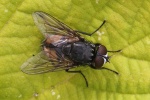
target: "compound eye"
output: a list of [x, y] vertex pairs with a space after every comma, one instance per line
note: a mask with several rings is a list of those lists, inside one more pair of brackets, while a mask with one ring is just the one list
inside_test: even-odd
[[93, 68], [98, 69], [100, 69], [103, 65], [105, 62], [104, 58], [100, 56], [97, 56], [94, 61], [92, 65], [93, 65]]
[[106, 55], [107, 54], [107, 50], [105, 46], [101, 45], [100, 45], [97, 52], [98, 53], [101, 55]]

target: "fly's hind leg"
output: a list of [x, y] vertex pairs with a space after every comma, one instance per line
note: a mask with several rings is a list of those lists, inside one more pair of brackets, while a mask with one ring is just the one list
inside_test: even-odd
[[87, 88], [88, 86], [88, 82], [85, 76], [82, 72], [83, 71], [78, 70], [80, 71], [69, 71], [69, 69], [66, 69], [66, 72], [71, 73], [78, 73], [82, 75], [86, 83]]

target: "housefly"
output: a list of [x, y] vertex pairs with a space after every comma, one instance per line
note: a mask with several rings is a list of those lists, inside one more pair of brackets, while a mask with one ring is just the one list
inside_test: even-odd
[[36, 55], [27, 60], [21, 67], [21, 69], [24, 73], [31, 74], [37, 74], [49, 72], [53, 72], [57, 71], [66, 70], [66, 72], [75, 73], [79, 73], [84, 77], [87, 87], [88, 83], [86, 78], [84, 74], [80, 71], [72, 71], [68, 70], [77, 66], [82, 65], [88, 65], [95, 69], [105, 69], [113, 72], [117, 74], [119, 74], [117, 72], [107, 68], [102, 67], [105, 63], [110, 61], [109, 60], [110, 56], [107, 55], [107, 52], [118, 52], [121, 50], [115, 51], [107, 51], [106, 47], [104, 45], [100, 44], [94, 44], [87, 41], [82, 37], [79, 35], [82, 34], [88, 35], [90, 36], [100, 29], [104, 24], [105, 20], [103, 22], [98, 29], [97, 29], [92, 33], [89, 35], [88, 33], [75, 30], [72, 29], [68, 26], [61, 22], [55, 18], [54, 17], [42, 12], [37, 12], [33, 13], [33, 18], [35, 23], [45, 38], [45, 39], [42, 43], [42, 51]]

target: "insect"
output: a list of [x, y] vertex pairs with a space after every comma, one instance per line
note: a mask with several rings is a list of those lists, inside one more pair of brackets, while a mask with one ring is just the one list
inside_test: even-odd
[[88, 83], [86, 78], [84, 74], [79, 70], [80, 71], [70, 71], [70, 69], [80, 65], [88, 65], [95, 69], [105, 69], [113, 72], [117, 74], [119, 74], [117, 72], [107, 68], [103, 67], [102, 67], [105, 63], [110, 61], [109, 60], [110, 56], [107, 55], [107, 52], [118, 52], [121, 50], [113, 51], [107, 51], [106, 47], [104, 45], [100, 44], [94, 44], [87, 41], [79, 35], [82, 34], [88, 35], [90, 36], [100, 29], [104, 24], [105, 20], [103, 22], [99, 27], [98, 29], [97, 29], [89, 35], [88, 33], [75, 30], [72, 29], [52, 16], [49, 15], [43, 12], [37, 12], [33, 13], [33, 18], [35, 23], [42, 33], [45, 38], [45, 39], [42, 44], [42, 51], [36, 55], [27, 60], [21, 67], [21, 69], [24, 73], [31, 74], [37, 74], [49, 72], [53, 72], [57, 71], [66, 70], [66, 72], [75, 73], [80, 73], [84, 78], [86, 82], [87, 87], [88, 87]]

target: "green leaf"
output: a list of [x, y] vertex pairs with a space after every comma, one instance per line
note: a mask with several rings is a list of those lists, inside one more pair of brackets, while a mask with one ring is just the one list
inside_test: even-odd
[[[129, 100], [150, 100], [150, 73], [149, 75], [150, 67], [150, 19], [150, 0], [131, 0], [133, 1], [127, 0], [5, 0], [1, 0], [0, 3], [0, 62], [0, 99], [3, 100], [68, 100], [122, 100], [120, 99]], [[83, 36], [88, 40], [94, 43], [100, 43], [106, 46], [108, 50], [117, 50], [122, 49], [122, 52], [114, 54], [110, 53], [108, 55], [113, 55], [109, 63], [107, 63], [103, 66], [116, 71], [119, 72], [119, 76], [109, 71], [103, 70], [95, 70], [87, 66], [83, 66], [74, 70], [82, 70], [88, 81], [90, 87], [86, 87], [85, 81], [80, 74], [71, 74], [64, 71], [43, 74], [37, 75], [28, 75], [21, 72], [20, 67], [26, 60], [41, 51], [40, 45], [44, 38], [38, 29], [33, 22], [32, 13], [36, 11], [42, 11], [47, 13], [55, 17], [60, 20], [74, 29], [86, 32], [91, 33], [100, 26], [104, 19], [106, 22], [99, 32], [98, 32], [91, 37]]]

